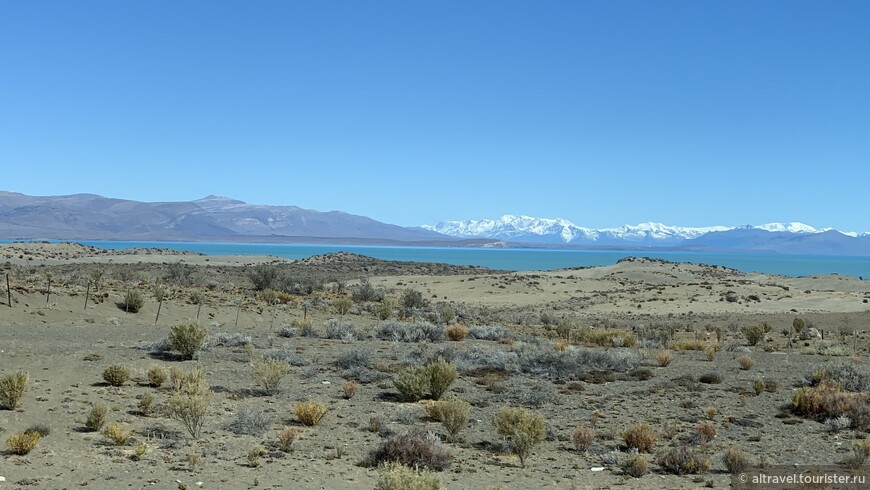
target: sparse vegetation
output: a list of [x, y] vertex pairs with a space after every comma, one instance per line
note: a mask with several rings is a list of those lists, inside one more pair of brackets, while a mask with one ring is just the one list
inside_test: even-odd
[[15, 410], [18, 406], [21, 399], [27, 390], [28, 381], [29, 375], [21, 371], [14, 372], [0, 377], [0, 405], [9, 410]]
[[684, 446], [672, 448], [666, 450], [659, 456], [658, 461], [659, 465], [664, 471], [678, 475], [691, 474], [702, 474], [707, 472], [711, 469], [711, 464], [709, 458], [704, 453], [697, 449]]
[[105, 430], [101, 433], [116, 446], [125, 446], [129, 441], [132, 438], [133, 432], [129, 430], [124, 430], [123, 426], [119, 423], [114, 423], [105, 428]]
[[261, 387], [264, 393], [269, 396], [278, 394], [281, 382], [290, 370], [289, 366], [286, 362], [272, 358], [262, 358], [251, 361], [251, 371], [256, 385]]
[[467, 426], [470, 416], [470, 411], [471, 405], [466, 401], [454, 398], [454, 399], [435, 401], [431, 402], [432, 410], [436, 413], [438, 422], [440, 421], [449, 434], [451, 440], [455, 440], [461, 430]]
[[495, 416], [494, 423], [498, 434], [508, 439], [513, 450], [520, 459], [521, 466], [525, 467], [525, 462], [532, 449], [546, 439], [546, 425], [543, 418], [521, 408], [504, 408]]
[[174, 392], [170, 398], [168, 405], [171, 415], [182, 423], [193, 439], [200, 439], [203, 424], [210, 404], [215, 394], [205, 384], [202, 371], [197, 368], [187, 373], [173, 368], [171, 375], [174, 387]]
[[184, 360], [192, 360], [195, 356], [202, 346], [207, 334], [205, 329], [195, 322], [184, 322], [176, 325], [172, 327], [169, 337], [170, 349], [179, 353]]
[[127, 291], [127, 292], [122, 300], [118, 305], [119, 308], [129, 313], [137, 313], [144, 305], [145, 300], [143, 294], [135, 289]]
[[10, 452], [16, 455], [25, 455], [31, 452], [35, 447], [42, 437], [38, 432], [32, 431], [26, 431], [28, 432], [17, 433], [9, 436], [6, 442]]
[[383, 465], [380, 471], [376, 490], [439, 490], [441, 487], [440, 482], [436, 476], [425, 470], [414, 470], [405, 465], [396, 462]]
[[108, 410], [108, 406], [98, 403], [91, 407], [91, 409], [88, 414], [85, 424], [86, 430], [93, 432], [97, 432], [101, 430], [105, 423]]
[[293, 405], [294, 414], [301, 423], [306, 426], [314, 426], [318, 425], [327, 412], [327, 407], [322, 403], [311, 401], [304, 402], [298, 402]]
[[574, 446], [579, 452], [584, 453], [590, 448], [595, 438], [595, 433], [592, 429], [582, 426], [578, 426], [573, 430], [571, 438]]
[[164, 383], [165, 383], [168, 377], [166, 370], [159, 366], [155, 365], [148, 369], [146, 375], [148, 379], [150, 386], [158, 388]]
[[739, 474], [745, 472], [750, 465], [749, 459], [743, 450], [735, 446], [730, 446], [723, 455], [723, 462], [729, 473], [733, 475]]
[[744, 356], [745, 357], [741, 357], [738, 361], [741, 370], [749, 370], [754, 366], [754, 362], [751, 358]]
[[447, 336], [449, 340], [454, 341], [461, 341], [466, 339], [470, 335], [470, 330], [465, 325], [459, 324], [452, 324], [447, 329]]
[[237, 410], [235, 418], [228, 426], [228, 430], [235, 434], [240, 435], [244, 434], [246, 435], [261, 436], [271, 427], [275, 419], [275, 417], [267, 413], [261, 409], [248, 406], [242, 406]]
[[457, 370], [453, 365], [441, 358], [440, 358], [426, 366], [429, 378], [429, 389], [434, 400], [440, 399], [457, 378]]
[[666, 367], [670, 365], [673, 359], [673, 354], [669, 351], [661, 351], [656, 354], [656, 358], [657, 364], [661, 367]]
[[301, 433], [301, 430], [287, 426], [277, 432], [277, 436], [280, 450], [286, 453], [291, 451], [293, 442], [298, 438]]
[[646, 474], [649, 470], [650, 465], [648, 459], [642, 455], [635, 455], [623, 465], [623, 471], [630, 476], [636, 478], [640, 478]]
[[389, 463], [398, 463], [409, 467], [420, 468], [436, 471], [441, 471], [449, 467], [452, 458], [436, 439], [431, 438], [423, 431], [411, 431], [405, 434], [394, 435], [382, 442], [372, 455], [372, 464], [376, 466]]
[[754, 346], [763, 340], [766, 334], [770, 331], [771, 327], [768, 323], [761, 323], [760, 324], [748, 326], [744, 326], [741, 328], [741, 332], [747, 340], [748, 345]]
[[117, 364], [106, 367], [102, 375], [104, 381], [111, 386], [119, 387], [125, 384], [130, 378], [130, 370], [125, 366]]
[[622, 436], [623, 440], [627, 447], [635, 449], [641, 452], [650, 453], [657, 440], [657, 436], [651, 426], [644, 422], [634, 424], [623, 432]]

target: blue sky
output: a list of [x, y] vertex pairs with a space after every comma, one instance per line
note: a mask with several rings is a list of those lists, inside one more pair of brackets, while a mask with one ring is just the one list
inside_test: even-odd
[[42, 195], [84, 192], [146, 201], [191, 200], [210, 194], [227, 195], [253, 203], [294, 205], [321, 210], [341, 210], [401, 225], [414, 225], [448, 219], [496, 217], [504, 213], [567, 218], [582, 226], [603, 227], [652, 221], [689, 226], [754, 224], [793, 220], [850, 231], [870, 231], [867, 194], [870, 177], [870, 38], [868, 2], [734, 1], [509, 1], [369, 2], [347, 1], [271, 2], [122, 1], [0, 2], [0, 189]]

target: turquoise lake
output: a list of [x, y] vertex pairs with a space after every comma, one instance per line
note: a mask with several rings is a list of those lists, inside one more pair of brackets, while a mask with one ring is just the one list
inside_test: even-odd
[[802, 276], [832, 273], [870, 278], [870, 257], [781, 255], [777, 254], [729, 254], [634, 250], [626, 251], [519, 249], [501, 249], [330, 245], [225, 243], [109, 241], [80, 241], [82, 243], [108, 249], [123, 249], [135, 247], [156, 247], [195, 252], [211, 255], [269, 255], [297, 259], [332, 252], [345, 251], [387, 260], [393, 260], [447, 263], [457, 265], [475, 265], [504, 270], [548, 270], [564, 268], [609, 265], [629, 256], [643, 256], [673, 261], [719, 265], [747, 272], [759, 272], [792, 276]]

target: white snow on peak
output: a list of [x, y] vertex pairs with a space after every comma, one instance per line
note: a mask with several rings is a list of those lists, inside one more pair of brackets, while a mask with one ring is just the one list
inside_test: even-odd
[[[571, 243], [592, 242], [636, 242], [675, 243], [688, 239], [694, 239], [711, 232], [721, 232], [735, 229], [735, 227], [721, 226], [691, 227], [671, 226], [655, 222], [647, 222], [636, 225], [624, 225], [619, 227], [595, 229], [579, 226], [566, 219], [556, 218], [539, 218], [522, 215], [514, 215], [506, 214], [497, 219], [447, 221], [432, 225], [423, 225], [422, 228], [452, 236], [467, 238], [492, 238], [509, 240]], [[768, 223], [744, 228], [764, 230], [768, 232], [813, 234], [832, 230], [832, 228], [817, 228], [798, 222]], [[870, 236], [870, 232], [860, 233], [843, 233], [850, 236]]]
[[818, 233], [830, 230], [830, 228], [822, 229], [817, 229], [809, 225], [798, 222], [792, 222], [788, 223], [770, 223], [754, 226], [753, 228], [759, 229], [772, 232], [808, 233]]

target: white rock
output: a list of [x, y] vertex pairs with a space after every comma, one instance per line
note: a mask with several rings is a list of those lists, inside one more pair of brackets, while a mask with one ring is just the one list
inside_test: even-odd
[[332, 383], [328, 381], [322, 381], [322, 383], [321, 384], [325, 385], [329, 385]]
[[592, 467], [591, 470], [593, 472], [600, 472], [605, 470], [605, 468], [603, 467]]

